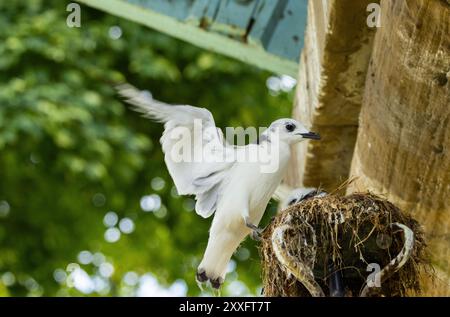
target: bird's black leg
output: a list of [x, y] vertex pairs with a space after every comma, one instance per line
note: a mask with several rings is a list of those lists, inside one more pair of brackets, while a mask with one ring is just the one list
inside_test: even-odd
[[256, 241], [260, 241], [261, 239], [261, 233], [265, 230], [249, 222], [247, 218], [246, 217], [245, 222], [246, 226], [251, 229], [252, 229], [252, 233], [250, 235], [251, 238]]
[[328, 268], [330, 273], [329, 278], [329, 289], [330, 293], [329, 296], [332, 297], [344, 297], [345, 293], [343, 279], [341, 271], [336, 269], [336, 267], [332, 261], [330, 261]]

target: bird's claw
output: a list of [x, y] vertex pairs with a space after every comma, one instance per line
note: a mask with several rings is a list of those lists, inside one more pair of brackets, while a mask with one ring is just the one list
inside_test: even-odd
[[261, 228], [260, 228], [257, 226], [251, 223], [246, 220], [245, 223], [246, 226], [254, 231], [258, 232], [260, 234], [265, 230]]
[[247, 221], [245, 221], [246, 226], [251, 229], [252, 229], [252, 231], [250, 235], [251, 238], [256, 241], [261, 241], [261, 234], [263, 233], [264, 229], [260, 228], [257, 226]]
[[261, 239], [261, 235], [258, 231], [254, 230], [253, 230], [250, 235], [251, 239], [255, 241], [259, 241], [257, 242], [261, 241], [262, 237]]

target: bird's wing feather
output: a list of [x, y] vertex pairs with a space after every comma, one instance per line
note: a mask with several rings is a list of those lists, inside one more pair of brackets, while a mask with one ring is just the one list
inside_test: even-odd
[[207, 218], [213, 214], [217, 207], [217, 204], [219, 196], [220, 188], [220, 184], [217, 184], [214, 186], [209, 190], [204, 193], [196, 195], [196, 204], [195, 206], [196, 212], [204, 218]]
[[[165, 157], [165, 162], [179, 194], [184, 195], [188, 194], [197, 195], [196, 212], [203, 217], [208, 217], [214, 213], [217, 203], [222, 182], [226, 179], [229, 171], [234, 162], [233, 148], [224, 143], [222, 131], [216, 127], [213, 116], [207, 109], [184, 105], [170, 105], [153, 99], [150, 94], [143, 92], [128, 84], [117, 86], [118, 93], [129, 103], [134, 106], [134, 110], [144, 114], [144, 116], [163, 123], [165, 128], [163, 135], [160, 140]], [[178, 151], [181, 147], [188, 155], [187, 159], [183, 159]], [[195, 124], [201, 120], [201, 130], [197, 130]], [[198, 159], [195, 158], [194, 153], [199, 154]]]

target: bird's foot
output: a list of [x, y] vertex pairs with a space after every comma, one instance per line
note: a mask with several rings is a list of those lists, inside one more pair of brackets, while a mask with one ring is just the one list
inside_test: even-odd
[[196, 274], [196, 278], [197, 284], [198, 284], [200, 289], [203, 290], [202, 286], [203, 284], [208, 282], [208, 280], [212, 288], [216, 290], [220, 289], [221, 285], [223, 284], [224, 280], [222, 277], [213, 278], [209, 277], [203, 269], [199, 269]]
[[246, 219], [245, 222], [246, 226], [251, 229], [252, 229], [252, 231], [250, 235], [251, 238], [256, 241], [261, 241], [261, 234], [263, 233], [264, 229], [260, 228], [257, 226], [251, 223]]
[[261, 235], [261, 233], [255, 230], [253, 230], [250, 234], [251, 239], [255, 241], [259, 241], [258, 242], [262, 240]]

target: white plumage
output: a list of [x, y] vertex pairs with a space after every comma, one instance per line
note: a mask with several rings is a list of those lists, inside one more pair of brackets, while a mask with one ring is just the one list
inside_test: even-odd
[[319, 197], [323, 197], [327, 195], [328, 194], [324, 191], [317, 188], [297, 188], [292, 190], [291, 190], [287, 196], [283, 199], [281, 201], [281, 209], [283, 210], [290, 206], [298, 203], [302, 201], [310, 198]]
[[[169, 105], [155, 100], [150, 96], [127, 84], [117, 88], [119, 92], [136, 110], [157, 121], [164, 123], [165, 130], [160, 140], [165, 157], [165, 163], [180, 195], [196, 195], [196, 212], [203, 217], [208, 217], [215, 213], [212, 223], [207, 247], [203, 258], [198, 268], [197, 279], [201, 282], [210, 281], [213, 287], [218, 288], [224, 280], [228, 263], [232, 255], [244, 238], [254, 230], [258, 230], [257, 226], [272, 195], [284, 176], [291, 152], [290, 145], [305, 139], [319, 139], [318, 135], [310, 132], [298, 122], [292, 119], [281, 119], [276, 121], [263, 133], [260, 143], [239, 147], [229, 145], [224, 140], [222, 131], [216, 127], [213, 116], [207, 109], [184, 105]], [[196, 161], [194, 153], [199, 154], [201, 159]], [[187, 152], [192, 155], [183, 156]], [[274, 164], [274, 168], [268, 168]], [[179, 151], [182, 147], [183, 153]]]

